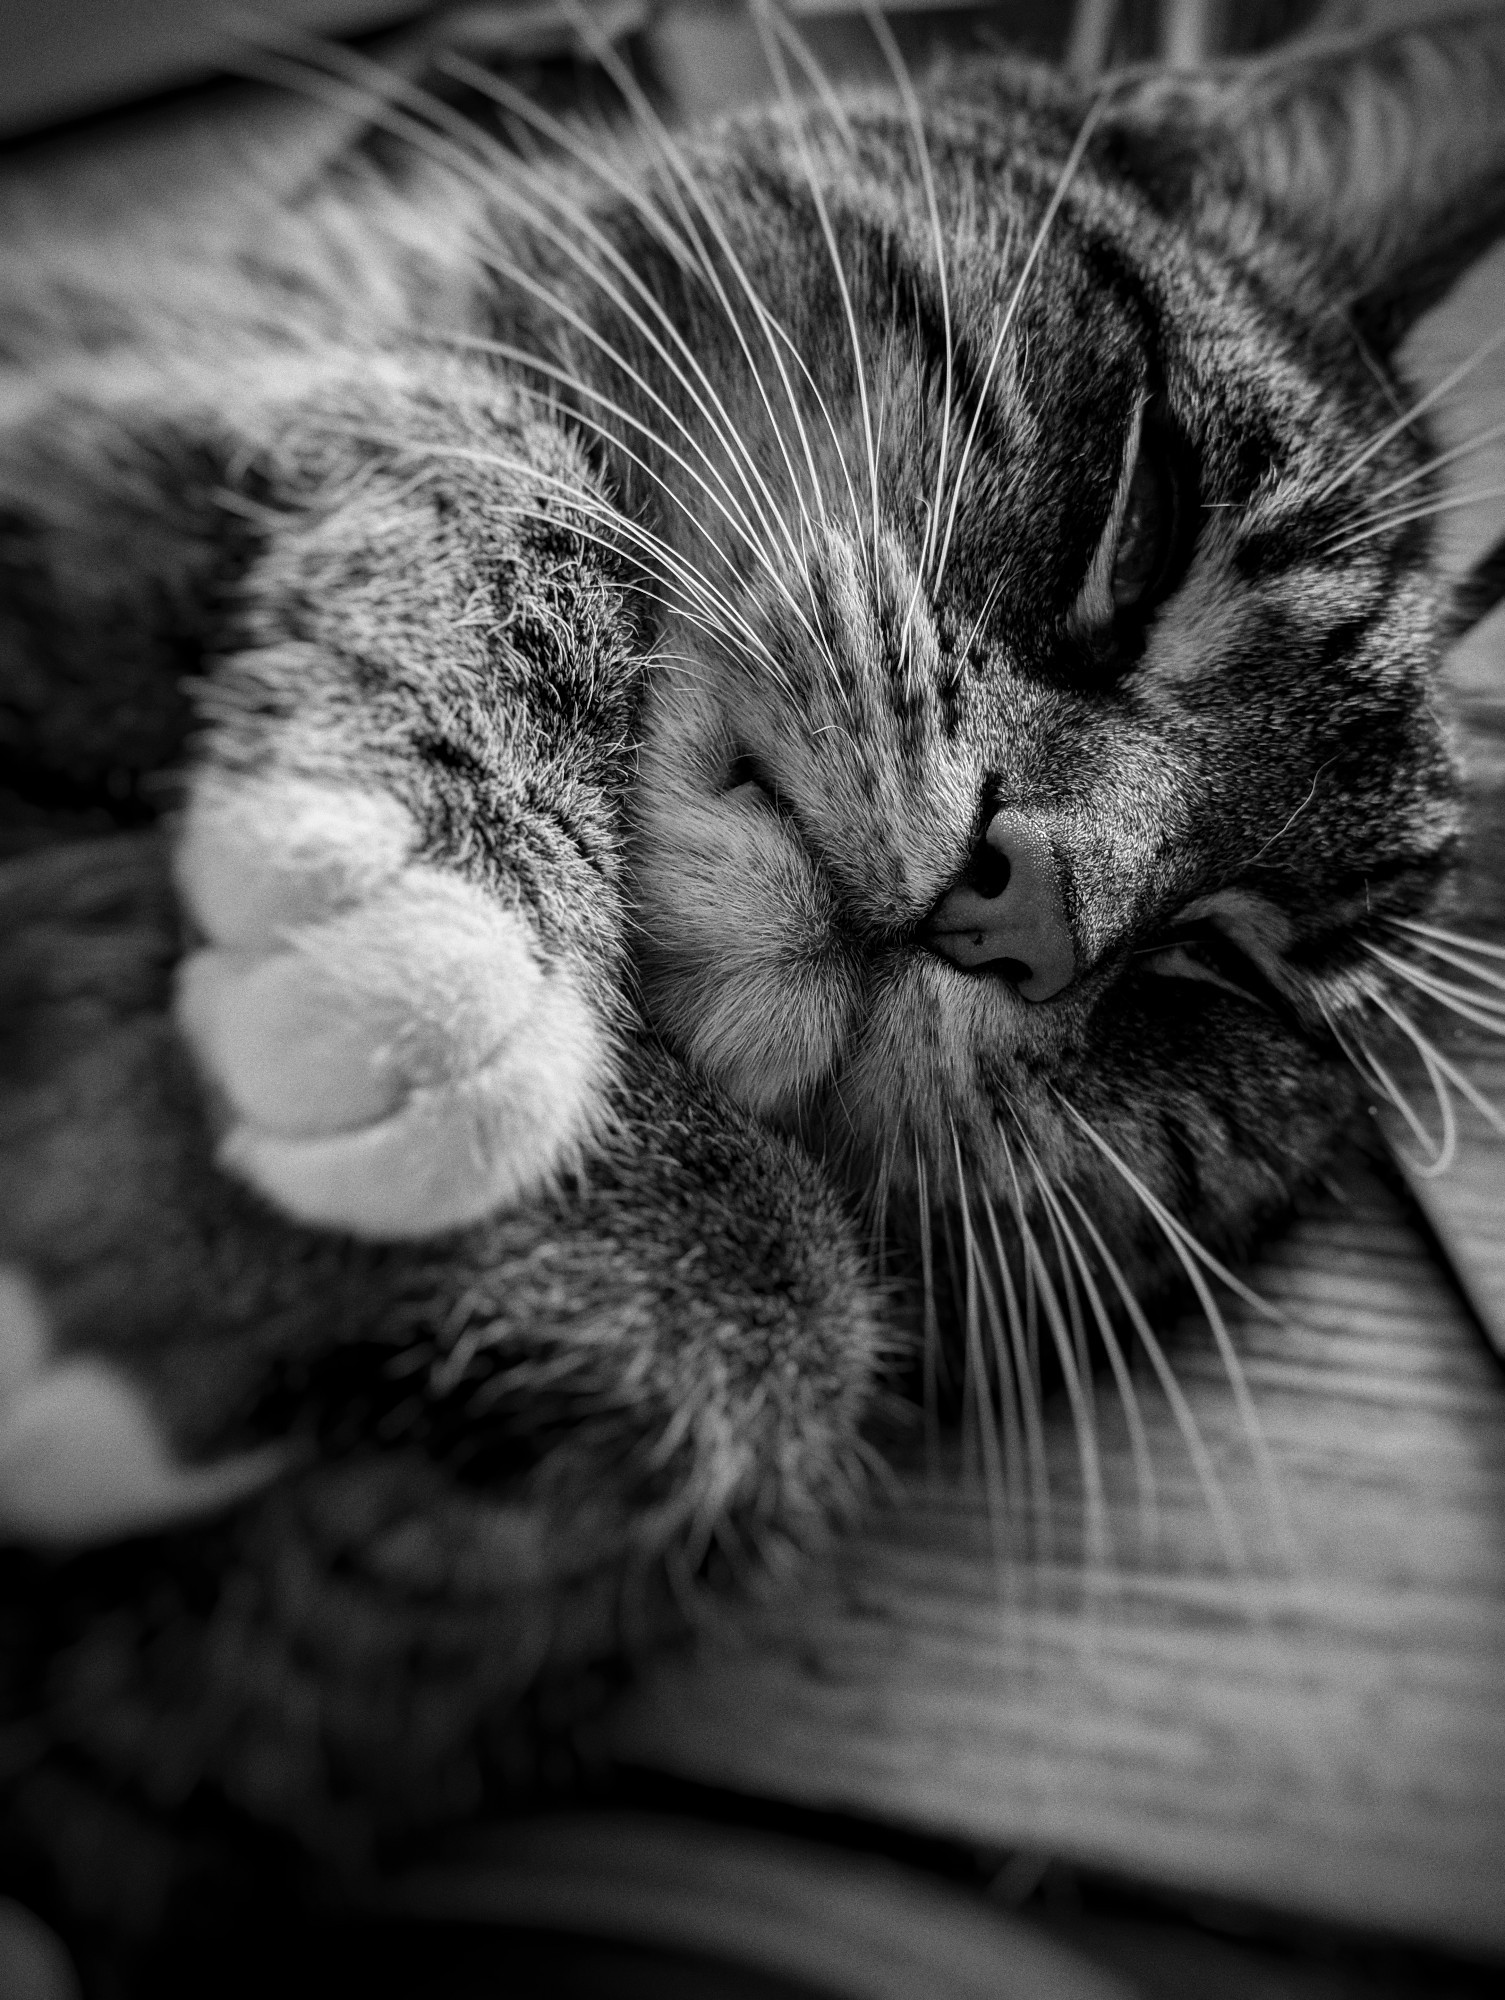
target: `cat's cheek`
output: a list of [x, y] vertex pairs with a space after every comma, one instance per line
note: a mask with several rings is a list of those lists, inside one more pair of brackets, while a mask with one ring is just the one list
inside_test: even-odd
[[858, 997], [855, 970], [838, 933], [831, 893], [790, 834], [761, 806], [719, 800], [681, 808], [675, 819], [679, 851], [650, 842], [639, 864], [639, 880], [646, 927], [646, 990], [656, 1023], [692, 1062], [746, 1107], [765, 1116], [786, 1112], [830, 1073], [840, 1057]]
[[688, 1042], [691, 1059], [749, 1111], [772, 1118], [787, 1115], [827, 1077], [838, 1059], [855, 1000], [854, 981], [840, 959], [814, 960], [793, 955], [783, 963], [771, 956], [732, 967], [728, 982], [707, 995]]

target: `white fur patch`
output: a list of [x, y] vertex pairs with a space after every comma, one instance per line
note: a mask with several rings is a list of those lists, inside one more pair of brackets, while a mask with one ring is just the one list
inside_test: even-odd
[[[375, 1238], [418, 1237], [468, 1223], [536, 1191], [554, 1175], [590, 1125], [609, 1066], [605, 1035], [567, 973], [538, 966], [528, 921], [473, 885], [428, 864], [404, 864], [414, 838], [400, 807], [345, 791], [290, 783], [285, 811], [277, 785], [261, 780], [238, 802], [219, 789], [191, 813], [178, 878], [211, 942], [180, 967], [177, 1016], [205, 1072], [232, 1110], [219, 1159], [295, 1219]], [[268, 829], [264, 856], [255, 847], [258, 827]]]
[[21, 1273], [0, 1268], [0, 1542], [34, 1545], [99, 1543], [158, 1529], [221, 1510], [261, 1488], [282, 1470], [286, 1456], [276, 1446], [195, 1468], [179, 1464], [142, 1391], [99, 1357], [78, 1355], [51, 1360], [45, 1310], [37, 1293]]
[[417, 845], [418, 831], [408, 811], [386, 794], [289, 777], [245, 778], [209, 773], [196, 781], [174, 857], [174, 872], [185, 906], [214, 943], [268, 949], [288, 926], [311, 922], [362, 900], [399, 872]]

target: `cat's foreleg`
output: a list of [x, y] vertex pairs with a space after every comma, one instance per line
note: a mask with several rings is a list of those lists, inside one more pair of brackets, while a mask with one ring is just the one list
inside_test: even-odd
[[224, 1113], [219, 1159], [296, 1219], [386, 1238], [419, 1235], [463, 1224], [546, 1186], [596, 1132], [611, 1081], [625, 967], [618, 808], [628, 769], [641, 652], [607, 510], [576, 447], [488, 374], [439, 359], [378, 361], [310, 406], [273, 416], [247, 490], [262, 544], [239, 586], [227, 646], [203, 684], [201, 737], [177, 852], [176, 881], [200, 939], [180, 969], [177, 1014]]

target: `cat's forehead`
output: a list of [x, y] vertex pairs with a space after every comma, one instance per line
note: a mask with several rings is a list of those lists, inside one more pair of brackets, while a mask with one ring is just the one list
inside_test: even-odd
[[[1377, 387], [1349, 352], [1337, 366], [1309, 295], [1283, 288], [1280, 272], [1238, 234], [1163, 213], [1115, 148], [1081, 147], [1083, 105], [1056, 92], [1037, 102], [929, 107], [918, 127], [890, 97], [855, 99], [842, 112], [762, 110], [686, 142], [701, 235], [721, 254], [718, 290], [693, 277], [682, 291], [696, 354], [720, 357], [718, 381], [746, 435], [763, 438], [773, 481], [796, 448], [831, 493], [861, 479], [869, 462], [887, 526], [912, 554], [928, 545], [938, 504], [952, 558], [935, 593], [972, 621], [982, 609], [1025, 633], [1055, 626], [1070, 610], [1111, 521], [1144, 409], [1159, 408], [1198, 468], [1185, 491], [1229, 525], [1274, 495], [1280, 510], [1316, 488], [1373, 413]], [[733, 326], [744, 294], [754, 298], [783, 343], [771, 360]], [[783, 391], [768, 392], [777, 366], [808, 407], [777, 436]]]
[[903, 339], [938, 344], [947, 320], [952, 338], [978, 348], [977, 367], [985, 372], [995, 340], [1000, 350], [990, 386], [1004, 386], [1028, 373], [1058, 383], [1109, 372], [1121, 401], [1132, 402], [1145, 370], [1179, 376], [1193, 395], [1207, 396], [1214, 382], [1236, 388], [1236, 406], [1278, 408], [1305, 371], [1293, 364], [1289, 302], [1271, 296], [1268, 257], [1256, 277], [1244, 268], [1244, 245], [1165, 217], [1114, 149], [1075, 151], [1084, 116], [1081, 104], [1057, 90], [1037, 102], [995, 104], [979, 85], [977, 100], [928, 107], [918, 130], [893, 98], [870, 94], [846, 105], [841, 124], [808, 107], [798, 118], [776, 106], [729, 121], [687, 148], [719, 231], [782, 322], [839, 333], [848, 310], [869, 346]]

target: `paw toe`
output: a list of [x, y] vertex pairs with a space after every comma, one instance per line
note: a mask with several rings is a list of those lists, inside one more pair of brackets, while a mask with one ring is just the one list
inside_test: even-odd
[[392, 1046], [381, 1037], [381, 1022], [350, 1005], [350, 996], [305, 955], [290, 950], [263, 956], [212, 947], [193, 954], [179, 971], [178, 1017], [207, 1069], [238, 1114], [271, 1131], [292, 1134], [328, 1132], [365, 1124], [392, 1111], [404, 1091]]
[[312, 922], [366, 898], [400, 871], [418, 843], [415, 825], [405, 808], [387, 794], [286, 776], [245, 777], [210, 771], [195, 784], [175, 853], [175, 876], [183, 902], [209, 938], [222, 945], [268, 948], [291, 926]]
[[284, 932], [280, 949], [262, 954], [213, 945], [190, 958], [181, 974], [178, 1018], [236, 1120], [222, 1143], [221, 1162], [298, 1220], [375, 1237], [417, 1236], [461, 1225], [532, 1192], [552, 1175], [588, 1123], [605, 1064], [604, 1038], [567, 975], [539, 968], [526, 922], [475, 887], [432, 868], [414, 867], [352, 911]]

